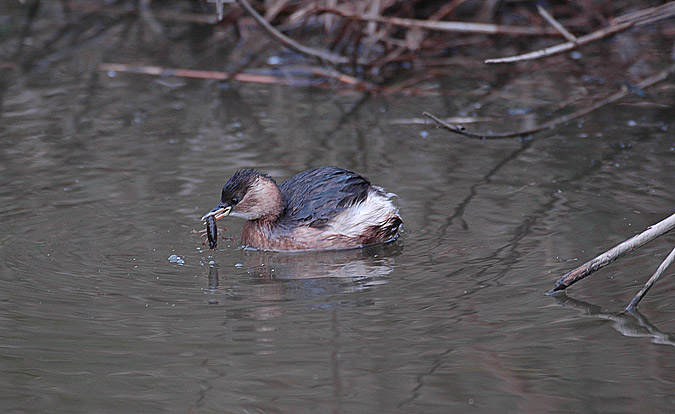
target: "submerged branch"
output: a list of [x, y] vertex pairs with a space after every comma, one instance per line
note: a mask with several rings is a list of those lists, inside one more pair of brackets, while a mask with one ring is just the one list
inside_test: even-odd
[[591, 260], [562, 276], [556, 283], [553, 289], [547, 292], [549, 295], [565, 289], [594, 272], [608, 265], [617, 259], [641, 247], [651, 241], [675, 228], [675, 214], [672, 215], [658, 223], [649, 227], [643, 232], [623, 242], [611, 249]]
[[[435, 122], [440, 126], [450, 131], [470, 138], [485, 139], [499, 139], [510, 138], [530, 135], [548, 129], [554, 128], [562, 124], [590, 113], [604, 106], [615, 102], [631, 94], [632, 90], [624, 87], [622, 90], [596, 102], [588, 107], [582, 108], [570, 114], [561, 116], [530, 128], [518, 131], [492, 134], [482, 134], [467, 131], [465, 128], [449, 124], [443, 121], [437, 117], [427, 112], [422, 113], [424, 116], [429, 118]], [[639, 90], [647, 88], [665, 80], [675, 72], [675, 65], [671, 65], [669, 68], [639, 82], [636, 86]]]

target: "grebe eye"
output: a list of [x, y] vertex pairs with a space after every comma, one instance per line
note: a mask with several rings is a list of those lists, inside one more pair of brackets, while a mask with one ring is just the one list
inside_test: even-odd
[[234, 205], [238, 204], [239, 200], [237, 197], [233, 197], [231, 201], [231, 204]]

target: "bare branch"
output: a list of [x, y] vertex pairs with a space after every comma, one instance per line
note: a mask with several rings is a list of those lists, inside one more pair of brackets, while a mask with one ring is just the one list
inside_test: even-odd
[[541, 58], [568, 51], [577, 47], [606, 37], [629, 28], [655, 22], [655, 21], [675, 17], [675, 1], [661, 6], [646, 9], [638, 13], [632, 13], [629, 15], [620, 16], [614, 24], [584, 36], [576, 38], [576, 42], [571, 41], [524, 54], [502, 58], [490, 59], [485, 60], [485, 63], [510, 63]]
[[266, 75], [248, 74], [239, 73], [231, 74], [227, 72], [172, 68], [167, 68], [155, 66], [134, 66], [125, 64], [107, 63], [99, 64], [99, 70], [105, 71], [120, 72], [143, 74], [157, 76], [171, 76], [189, 78], [219, 80], [227, 80], [232, 79], [244, 82], [248, 82], [268, 84], [288, 84], [289, 80], [279, 77]]
[[367, 21], [409, 28], [413, 28], [446, 32], [490, 34], [496, 35], [501, 34], [519, 36], [544, 36], [557, 35], [559, 31], [527, 26], [499, 25], [483, 23], [448, 21], [440, 21], [424, 20], [382, 16], [378, 15], [364, 15], [342, 11], [337, 9], [321, 8], [317, 11], [328, 13], [336, 14], [345, 18], [363, 21]]
[[654, 284], [658, 280], [661, 275], [675, 260], [675, 247], [666, 258], [660, 265], [656, 271], [648, 281], [638, 293], [631, 301], [625, 310], [630, 311], [634, 310], [645, 295], [648, 291]]
[[537, 9], [540, 15], [559, 32], [564, 37], [570, 42], [577, 43], [577, 38], [563, 27], [560, 23], [541, 6], [537, 4]]
[[556, 283], [553, 289], [547, 292], [549, 295], [566, 288], [596, 271], [606, 266], [615, 260], [631, 252], [675, 228], [675, 214], [672, 215], [658, 223], [649, 227], [643, 232], [621, 243], [613, 248], [569, 272], [562, 276]]
[[485, 60], [485, 64], [498, 63], [510, 63], [528, 60], [532, 60], [568, 51], [573, 49], [578, 46], [586, 44], [603, 38], [615, 33], [629, 28], [633, 26], [634, 22], [628, 22], [618, 25], [613, 25], [608, 27], [578, 38], [576, 42], [567, 42], [539, 50], [515, 56]]
[[[134, 66], [125, 64], [109, 63], [101, 63], [98, 69], [104, 71], [120, 72], [142, 74], [156, 76], [170, 76], [186, 78], [216, 80], [224, 81], [227, 80], [234, 80], [247, 83], [272, 84], [288, 85], [293, 84], [293, 79], [288, 77], [282, 77], [271, 75], [243, 73], [234, 73], [219, 71], [214, 71], [174, 68], [169, 68], [154, 66]], [[377, 91], [381, 89], [376, 85], [339, 72], [334, 70], [321, 67], [298, 67], [297, 70], [308, 76], [315, 76], [335, 80], [346, 85], [352, 86], [356, 89], [370, 91]], [[2, 63], [0, 60], [0, 68]]]
[[[440, 126], [450, 131], [467, 137], [481, 139], [500, 139], [517, 137], [530, 135], [547, 129], [551, 129], [570, 121], [588, 114], [604, 106], [612, 103], [624, 98], [632, 92], [627, 88], [623, 88], [621, 91], [617, 92], [586, 107], [573, 112], [567, 115], [564, 115], [527, 129], [516, 131], [503, 133], [481, 134], [467, 131], [462, 127], [449, 124], [427, 112], [422, 113], [424, 116], [430, 118]], [[668, 68], [640, 82], [635, 86], [639, 89], [644, 89], [665, 80], [675, 72], [675, 64]]]
[[[237, 0], [237, 2], [248, 14], [252, 16], [257, 23], [271, 36], [284, 45], [299, 53], [309, 56], [314, 57], [332, 64], [346, 64], [350, 63], [350, 59], [343, 56], [334, 54], [330, 52], [316, 49], [303, 45], [284, 35], [272, 26], [259, 14], [252, 7], [246, 0]], [[360, 61], [356, 63], [362, 64], [367, 63]]]

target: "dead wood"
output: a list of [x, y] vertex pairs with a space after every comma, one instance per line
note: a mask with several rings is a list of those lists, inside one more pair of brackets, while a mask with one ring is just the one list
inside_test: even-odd
[[316, 11], [335, 14], [345, 18], [363, 21], [375, 22], [387, 25], [444, 32], [467, 33], [487, 34], [494, 35], [529, 36], [552, 36], [560, 34], [557, 30], [527, 26], [500, 25], [483, 23], [452, 21], [442, 21], [422, 20], [406, 18], [380, 16], [376, 15], [366, 15], [346, 12], [338, 9], [321, 8]]
[[537, 9], [540, 15], [560, 33], [564, 37], [570, 42], [576, 43], [578, 42], [577, 38], [573, 35], [560, 23], [541, 6], [537, 4]]
[[[450, 124], [442, 120], [428, 112], [422, 114], [440, 126], [450, 131], [470, 138], [481, 139], [500, 139], [527, 136], [545, 130], [554, 128], [562, 124], [590, 113], [606, 105], [617, 101], [634, 92], [625, 86], [622, 90], [600, 100], [586, 107], [573, 112], [570, 114], [561, 116], [527, 129], [516, 131], [500, 133], [487, 133], [483, 134], [467, 131], [465, 127]], [[671, 75], [675, 73], [675, 65], [669, 66], [669, 68], [639, 82], [636, 86], [639, 90], [647, 88], [665, 80]]]
[[616, 260], [637, 249], [651, 241], [675, 228], [675, 214], [672, 215], [658, 223], [651, 226], [641, 233], [623, 242], [602, 254], [567, 273], [557, 280], [554, 288], [547, 292], [549, 295], [567, 288], [573, 284]]
[[666, 258], [660, 265], [652, 276], [648, 281], [638, 293], [631, 301], [625, 310], [630, 311], [634, 310], [642, 299], [655, 283], [666, 269], [675, 261], [675, 247]]
[[[344, 56], [339, 55], [326, 51], [312, 48], [301, 44], [281, 33], [270, 24], [259, 14], [255, 10], [246, 0], [237, 0], [237, 3], [271, 36], [284, 45], [299, 53], [312, 57], [317, 58], [321, 60], [335, 65], [340, 64], [345, 64], [350, 63], [350, 59]], [[360, 64], [365, 63], [362, 61], [357, 62]]]
[[157, 76], [171, 76], [188, 78], [218, 80], [222, 81], [231, 79], [243, 82], [247, 82], [265, 84], [290, 84], [288, 79], [276, 76], [251, 74], [239, 73], [231, 74], [227, 72], [172, 68], [167, 68], [155, 66], [137, 66], [113, 63], [104, 63], [99, 65], [99, 70], [106, 71], [133, 73]]
[[542, 58], [571, 50], [579, 46], [584, 45], [602, 39], [611, 35], [635, 26], [639, 26], [670, 18], [675, 17], [675, 2], [671, 2], [664, 5], [647, 9], [617, 18], [617, 22], [609, 26], [581, 37], [575, 38], [567, 42], [535, 51], [515, 56], [485, 60], [485, 63], [509, 63]]
[[[137, 66], [115, 63], [103, 63], [97, 68], [102, 71], [111, 72], [132, 73], [163, 77], [167, 76], [197, 79], [216, 80], [221, 81], [232, 80], [247, 83], [290, 85], [304, 82], [288, 76], [281, 77], [272, 75], [217, 71], [198, 70], [179, 68], [169, 68], [154, 66]], [[333, 80], [358, 90], [387, 92], [387, 89], [328, 68], [327, 67], [298, 67], [294, 70], [306, 77], [301, 80], [306, 81], [309, 76]], [[321, 86], [319, 83], [313, 86]]]

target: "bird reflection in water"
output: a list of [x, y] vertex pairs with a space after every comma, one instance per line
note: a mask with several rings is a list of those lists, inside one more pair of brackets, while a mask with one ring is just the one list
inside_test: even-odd
[[[334, 251], [321, 251], [289, 253], [249, 250], [241, 250], [242, 267], [257, 281], [255, 290], [229, 287], [225, 292], [220, 284], [218, 264], [213, 260], [208, 265], [208, 293], [214, 296], [208, 299], [209, 303], [218, 303], [218, 298], [252, 295], [258, 304], [261, 300], [270, 302], [287, 301], [303, 301], [326, 297], [327, 301], [311, 305], [326, 308], [366, 304], [362, 298], [332, 297], [334, 295], [363, 292], [385, 283], [389, 275], [394, 269], [396, 257], [402, 253], [402, 243], [379, 245], [361, 249]], [[277, 310], [268, 309], [273, 315]]]

